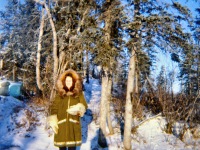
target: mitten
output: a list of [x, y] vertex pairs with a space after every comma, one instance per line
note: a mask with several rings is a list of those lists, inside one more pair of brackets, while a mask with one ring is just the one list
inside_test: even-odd
[[56, 135], [58, 132], [58, 122], [57, 115], [52, 115], [47, 118], [47, 119], [50, 126], [53, 130]]
[[72, 106], [68, 109], [67, 110], [68, 113], [72, 115], [80, 115], [82, 117], [84, 114], [86, 110], [85, 111], [85, 107], [82, 103], [78, 103], [78, 104]]

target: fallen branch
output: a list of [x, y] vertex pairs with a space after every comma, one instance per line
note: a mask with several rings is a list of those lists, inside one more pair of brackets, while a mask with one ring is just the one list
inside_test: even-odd
[[136, 128], [148, 121], [156, 118], [162, 116], [162, 114], [160, 113], [156, 115], [145, 120], [144, 120], [138, 124], [136, 126], [135, 124], [135, 128]]

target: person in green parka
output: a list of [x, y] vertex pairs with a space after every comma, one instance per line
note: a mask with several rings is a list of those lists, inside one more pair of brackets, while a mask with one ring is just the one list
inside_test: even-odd
[[87, 108], [87, 104], [85, 99], [84, 96], [82, 88], [82, 80], [80, 76], [74, 70], [70, 69], [60, 75], [57, 81], [56, 86], [57, 92], [54, 100], [50, 106], [50, 116], [48, 117], [48, 121], [55, 134], [54, 135], [54, 145], [58, 147], [59, 147], [60, 150], [66, 150], [67, 147], [68, 149], [69, 150], [75, 150], [76, 146], [80, 146], [82, 143], [82, 137], [81, 126], [80, 117], [84, 117], [83, 116]]

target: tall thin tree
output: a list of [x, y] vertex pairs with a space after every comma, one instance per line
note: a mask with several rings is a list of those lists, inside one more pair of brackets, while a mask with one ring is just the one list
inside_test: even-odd
[[41, 73], [40, 66], [41, 56], [42, 42], [42, 38], [44, 31], [45, 16], [44, 12], [44, 8], [43, 7], [41, 14], [40, 29], [39, 33], [38, 46], [37, 53], [36, 68], [36, 77], [37, 85], [39, 89], [39, 90], [43, 91], [43, 87], [41, 81]]

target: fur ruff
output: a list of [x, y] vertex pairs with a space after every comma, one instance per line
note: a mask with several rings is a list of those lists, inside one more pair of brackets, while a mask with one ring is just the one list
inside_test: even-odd
[[64, 89], [63, 80], [64, 82], [67, 74], [71, 74], [73, 79], [75, 83], [74, 88], [72, 91], [69, 91], [73, 93], [73, 96], [75, 96], [82, 92], [82, 79], [79, 74], [75, 71], [71, 69], [70, 69], [66, 71], [60, 75], [58, 79], [56, 84], [56, 88], [58, 92], [60, 95], [61, 96], [63, 97], [67, 95], [67, 91]]

